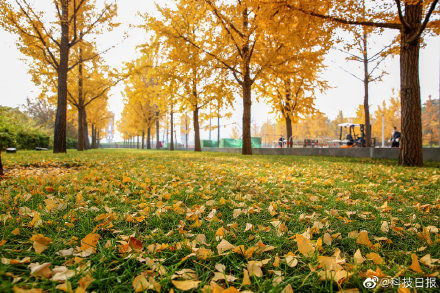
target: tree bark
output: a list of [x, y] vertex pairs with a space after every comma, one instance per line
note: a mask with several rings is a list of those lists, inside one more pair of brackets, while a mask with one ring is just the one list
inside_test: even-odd
[[290, 148], [294, 147], [292, 146], [293, 142], [292, 137], [293, 136], [292, 123], [291, 119], [289, 115], [285, 115], [286, 130], [288, 147]]
[[66, 130], [67, 108], [67, 80], [69, 56], [69, 25], [68, 21], [69, 15], [69, 7], [68, 1], [61, 1], [61, 29], [60, 54], [59, 65], [57, 69], [58, 79], [58, 90], [57, 107], [54, 131], [54, 144], [53, 153], [66, 153]]
[[88, 129], [87, 114], [86, 108], [84, 108], [83, 111], [83, 127], [84, 135], [83, 133], [84, 145], [84, 149], [86, 150], [90, 149], [89, 133]]
[[195, 141], [195, 146], [194, 150], [197, 152], [201, 152], [202, 151], [201, 147], [200, 138], [200, 134], [199, 115], [199, 109], [196, 105], [194, 112], [193, 110], [193, 122]]
[[368, 70], [368, 48], [367, 37], [368, 39], [367, 33], [365, 28], [364, 27], [363, 40], [363, 51], [364, 73], [364, 110], [365, 122], [364, 120], [365, 128], [365, 135], [366, 147], [371, 147], [371, 129], [370, 123], [369, 100], [369, 86], [370, 78]]
[[146, 148], [145, 147], [145, 131], [142, 131], [142, 142], [141, 146], [142, 144], [142, 149]]
[[92, 133], [91, 138], [92, 139], [91, 148], [94, 149], [95, 147], [95, 131], [93, 123], [91, 126], [91, 135]]
[[156, 149], [159, 149], [159, 140], [160, 142], [159, 134], [160, 136], [159, 132], [160, 128], [159, 123], [159, 112], [156, 112]]
[[[243, 95], [243, 116], [242, 125], [243, 129], [242, 142], [242, 155], [252, 155], [251, 132], [251, 120], [252, 92], [252, 86], [253, 82], [251, 78], [250, 73], [251, 51], [249, 41], [248, 41], [243, 44], [242, 51], [243, 65], [242, 63], [243, 79], [242, 85]], [[248, 9], [244, 8], [242, 13], [243, 21], [243, 29], [246, 35], [248, 32], [249, 25], [248, 16]]]
[[84, 119], [83, 115], [84, 113], [83, 109], [79, 106], [77, 107], [78, 115], [78, 139], [77, 150], [80, 151], [84, 151], [85, 148], [84, 143], [85, 143], [84, 138], [84, 122], [83, 124]]
[[147, 132], [147, 149], [151, 149], [151, 127], [148, 127]]
[[416, 32], [420, 26], [423, 6], [419, 5], [405, 5], [405, 14], [404, 18], [409, 25], [411, 29], [403, 29], [401, 33], [401, 48], [400, 57], [401, 79], [401, 115], [402, 135], [400, 145], [399, 164], [405, 166], [423, 166], [422, 139], [421, 102], [420, 92], [419, 69], [419, 61], [420, 37], [411, 42], [408, 41]]
[[4, 176], [4, 172], [3, 167], [1, 153], [1, 147], [0, 150], [0, 176]]
[[174, 130], [174, 124], [173, 122], [174, 114], [173, 110], [171, 110], [170, 117], [171, 120], [170, 121], [171, 135], [170, 133], [171, 139], [169, 149], [172, 151], [174, 151], [174, 134], [173, 136]]
[[251, 91], [252, 83], [250, 78], [249, 73], [245, 75], [244, 81], [242, 86], [243, 94], [243, 118], [242, 123], [243, 129], [242, 144], [243, 142], [242, 149], [242, 155], [252, 155], [251, 134], [251, 107], [252, 103], [251, 98]]

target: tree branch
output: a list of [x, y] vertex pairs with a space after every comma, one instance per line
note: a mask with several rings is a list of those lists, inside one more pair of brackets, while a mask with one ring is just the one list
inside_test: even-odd
[[409, 43], [413, 42], [419, 38], [425, 29], [434, 10], [439, 0], [434, 0], [431, 5], [429, 10], [425, 17], [425, 18], [422, 24], [419, 28], [416, 34], [411, 37], [407, 42]]
[[320, 14], [315, 12], [305, 10], [301, 8], [295, 7], [291, 6], [293, 5], [286, 4], [286, 7], [293, 10], [299, 11], [305, 14], [306, 14], [323, 19], [332, 21], [343, 24], [354, 25], [363, 25], [372, 27], [383, 28], [395, 29], [399, 30], [403, 29], [401, 24], [389, 23], [384, 23], [369, 21], [356, 21], [344, 19], [338, 17], [327, 15]]
[[408, 24], [404, 18], [402, 11], [401, 3], [400, 0], [395, 0], [395, 2], [397, 6], [399, 18], [401, 23], [402, 23], [404, 30], [409, 30], [410, 28]]

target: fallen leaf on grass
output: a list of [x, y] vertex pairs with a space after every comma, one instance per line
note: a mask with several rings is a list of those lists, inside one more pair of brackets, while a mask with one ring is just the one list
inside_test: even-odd
[[382, 221], [381, 227], [381, 231], [384, 233], [388, 233], [389, 231], [389, 225], [387, 221]]
[[317, 274], [319, 275], [321, 280], [332, 280], [332, 278], [335, 282], [340, 284], [341, 283], [348, 278], [351, 274], [344, 270], [340, 270], [338, 271], [321, 271]]
[[374, 246], [373, 245], [368, 236], [368, 232], [366, 231], [361, 231], [359, 234], [359, 235], [356, 242], [358, 244], [364, 245], [368, 247]]
[[294, 293], [294, 291], [291, 285], [289, 283], [282, 291], [282, 293]]
[[[298, 259], [293, 255], [289, 254], [285, 257], [286, 264], [291, 268], [295, 267], [298, 263]], [[274, 265], [275, 267], [275, 264]]]
[[440, 261], [437, 259], [432, 259], [430, 254], [426, 254], [428, 255], [423, 256], [420, 260], [421, 263], [427, 266], [432, 268], [433, 267], [434, 267], [433, 263]]
[[13, 288], [14, 293], [43, 293], [43, 289], [39, 288], [25, 289], [15, 286]]
[[188, 280], [180, 281], [172, 280], [173, 285], [178, 289], [181, 290], [186, 291], [197, 288], [199, 284], [202, 281]]
[[16, 264], [21, 264], [30, 263], [30, 257], [26, 257], [21, 260], [13, 259], [2, 258], [1, 261], [1, 263], [5, 265]]
[[332, 243], [332, 238], [330, 234], [329, 233], [325, 233], [323, 239], [323, 241], [325, 244], [330, 246]]
[[66, 292], [73, 292], [72, 286], [70, 282], [67, 282], [60, 284], [56, 286], [56, 289]]
[[92, 275], [88, 274], [87, 275], [81, 278], [78, 283], [79, 287], [85, 290], [87, 289], [94, 280], [91, 276]]
[[71, 248], [66, 250], [61, 250], [56, 253], [56, 255], [65, 256], [72, 256], [74, 252], [74, 250], [75, 249]]
[[365, 262], [366, 259], [362, 256], [361, 252], [359, 249], [355, 252], [354, 257], [356, 265], [357, 264], [363, 264], [361, 263]]
[[412, 263], [409, 268], [418, 273], [423, 273], [423, 272], [420, 266], [417, 255], [415, 254], [411, 254]]
[[66, 281], [75, 275], [75, 272], [71, 270], [67, 269], [67, 267], [63, 266], [58, 266], [53, 269], [53, 272], [54, 274], [51, 280], [54, 281], [59, 281], [61, 282]]
[[32, 263], [27, 266], [29, 267], [31, 271], [31, 275], [39, 277], [48, 278], [52, 275], [52, 272], [50, 268], [51, 264], [52, 263], [44, 263], [40, 265], [39, 263]]
[[250, 279], [248, 270], [244, 269], [243, 270], [243, 275], [244, 275], [243, 277], [242, 286], [249, 285], [251, 285], [251, 281]]
[[375, 264], [380, 265], [384, 263], [384, 262], [383, 258], [378, 254], [373, 252], [368, 254], [367, 253], [366, 257], [374, 262]]
[[84, 237], [81, 241], [81, 246], [79, 249], [80, 251], [88, 253], [95, 253], [96, 251], [97, 245], [101, 235], [92, 233]]
[[310, 240], [306, 238], [302, 235], [298, 234], [296, 234], [296, 240], [299, 252], [306, 256], [310, 256], [314, 254], [315, 248], [312, 244], [311, 240]]
[[231, 250], [235, 248], [236, 247], [227, 241], [228, 240], [223, 239], [222, 240], [217, 246], [218, 254], [222, 254], [224, 252]]
[[171, 279], [181, 278], [183, 279], [190, 280], [197, 279], [197, 274], [194, 270], [190, 269], [183, 269], [179, 271], [178, 271], [173, 275], [172, 275]]
[[30, 239], [32, 242], [33, 240], [33, 246], [37, 254], [40, 254], [48, 248], [48, 247], [52, 242], [53, 241], [49, 238], [45, 237], [41, 234], [36, 234], [38, 235], [33, 235]]
[[344, 262], [343, 261], [336, 258], [337, 257], [324, 256], [320, 256], [318, 257], [319, 267], [322, 268], [323, 268], [328, 271], [337, 271], [342, 270], [342, 266], [339, 264]]

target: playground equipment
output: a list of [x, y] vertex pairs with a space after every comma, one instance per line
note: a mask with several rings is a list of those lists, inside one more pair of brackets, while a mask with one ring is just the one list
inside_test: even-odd
[[[333, 141], [335, 142], [339, 142], [341, 148], [364, 147], [366, 146], [365, 137], [365, 128], [364, 124], [344, 123], [338, 125], [340, 128], [340, 136], [338, 141]], [[359, 130], [358, 134], [355, 130]], [[343, 134], [345, 134], [344, 140], [343, 138]]]

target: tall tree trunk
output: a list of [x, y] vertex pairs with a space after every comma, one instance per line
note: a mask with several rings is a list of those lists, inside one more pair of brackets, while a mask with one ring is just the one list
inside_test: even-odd
[[4, 172], [3, 167], [1, 153], [1, 146], [0, 149], [0, 176], [4, 176]]
[[[291, 116], [296, 109], [296, 102], [293, 106], [292, 103], [292, 99], [291, 82], [290, 78], [286, 78], [285, 80], [284, 78], [285, 96], [285, 104], [283, 107], [283, 114], [285, 118], [286, 130], [287, 147], [291, 147], [293, 146], [293, 142], [292, 137], [293, 136], [292, 123]], [[296, 93], [296, 101], [298, 100], [299, 90]]]
[[248, 72], [245, 76], [244, 81], [242, 86], [243, 94], [243, 117], [242, 124], [243, 128], [242, 145], [242, 155], [252, 155], [251, 132], [251, 108], [252, 104], [251, 97], [251, 90], [252, 84], [251, 79]]
[[159, 149], [159, 145], [160, 137], [159, 139], [160, 134], [159, 132], [160, 128], [159, 121], [159, 112], [156, 112], [156, 149]]
[[202, 151], [201, 147], [200, 138], [200, 134], [199, 115], [199, 109], [196, 105], [194, 112], [193, 110], [193, 122], [194, 132], [195, 146], [194, 150], [197, 152], [201, 152]]
[[91, 140], [92, 138], [91, 148], [94, 149], [95, 147], [95, 131], [93, 123], [91, 126]]
[[171, 120], [170, 121], [171, 135], [170, 133], [171, 138], [170, 145], [169, 149], [172, 151], [174, 151], [174, 134], [173, 136], [174, 130], [174, 124], [173, 120], [174, 118], [174, 114], [173, 110], [171, 110], [170, 117]]
[[84, 106], [83, 111], [83, 129], [84, 133], [83, 136], [84, 144], [84, 148], [85, 150], [90, 149], [89, 133], [88, 129], [87, 114], [86, 108]]
[[100, 133], [101, 134], [100, 130], [97, 131], [96, 140], [96, 148], [100, 148], [100, 139], [101, 141], [100, 137]]
[[149, 126], [147, 130], [147, 149], [151, 149], [151, 127]]
[[293, 147], [293, 143], [292, 136], [293, 136], [292, 123], [291, 119], [289, 115], [285, 115], [286, 132], [287, 136], [288, 147]]
[[[85, 116], [84, 118], [85, 108], [84, 104], [83, 85], [83, 64], [79, 63], [78, 68], [78, 103], [77, 107], [78, 113], [78, 142], [77, 147], [78, 151], [82, 151], [86, 149], [85, 145], [84, 128], [84, 122]], [[82, 62], [83, 58], [83, 51], [81, 45], [81, 43], [78, 44], [79, 48], [79, 56], [78, 58], [80, 62]], [[80, 38], [82, 38], [82, 33], [80, 33]]]
[[138, 135], [136, 136], [137, 142], [137, 149], [140, 149], [140, 145], [139, 136]]
[[142, 149], [144, 149], [145, 145], [145, 131], [142, 131]]
[[78, 138], [77, 150], [80, 151], [84, 151], [85, 148], [84, 143], [85, 145], [84, 134], [84, 118], [83, 116], [84, 112], [82, 107], [80, 106], [77, 107], [78, 117], [78, 134], [77, 138]]
[[57, 107], [54, 132], [54, 144], [53, 153], [66, 153], [66, 130], [67, 108], [67, 80], [69, 56], [69, 24], [68, 20], [69, 16], [69, 5], [68, 1], [61, 1], [61, 29], [60, 54], [59, 65], [57, 69], [58, 79], [58, 88]]
[[[252, 92], [252, 84], [253, 82], [250, 75], [250, 67], [251, 57], [252, 53], [250, 47], [249, 40], [243, 44], [242, 49], [242, 62], [243, 80], [242, 84], [243, 96], [243, 114], [242, 125], [243, 129], [242, 140], [242, 155], [252, 155], [251, 130], [251, 120]], [[245, 6], [242, 13], [243, 28], [245, 35], [248, 33], [249, 25], [248, 14], [248, 10]]]
[[365, 135], [366, 147], [371, 147], [371, 128], [370, 122], [369, 99], [369, 86], [370, 78], [368, 70], [368, 44], [367, 40], [368, 36], [366, 30], [366, 28], [364, 28], [363, 37], [363, 51], [364, 73], [364, 109], [365, 123], [364, 121], [365, 127]]
[[402, 135], [400, 144], [399, 164], [405, 166], [423, 166], [422, 137], [421, 106], [419, 73], [419, 61], [420, 37], [409, 43], [409, 39], [413, 36], [420, 26], [422, 15], [422, 5], [407, 5], [405, 7], [405, 19], [411, 28], [408, 30], [402, 30], [401, 35], [401, 48], [400, 57], [401, 79], [401, 115]]

